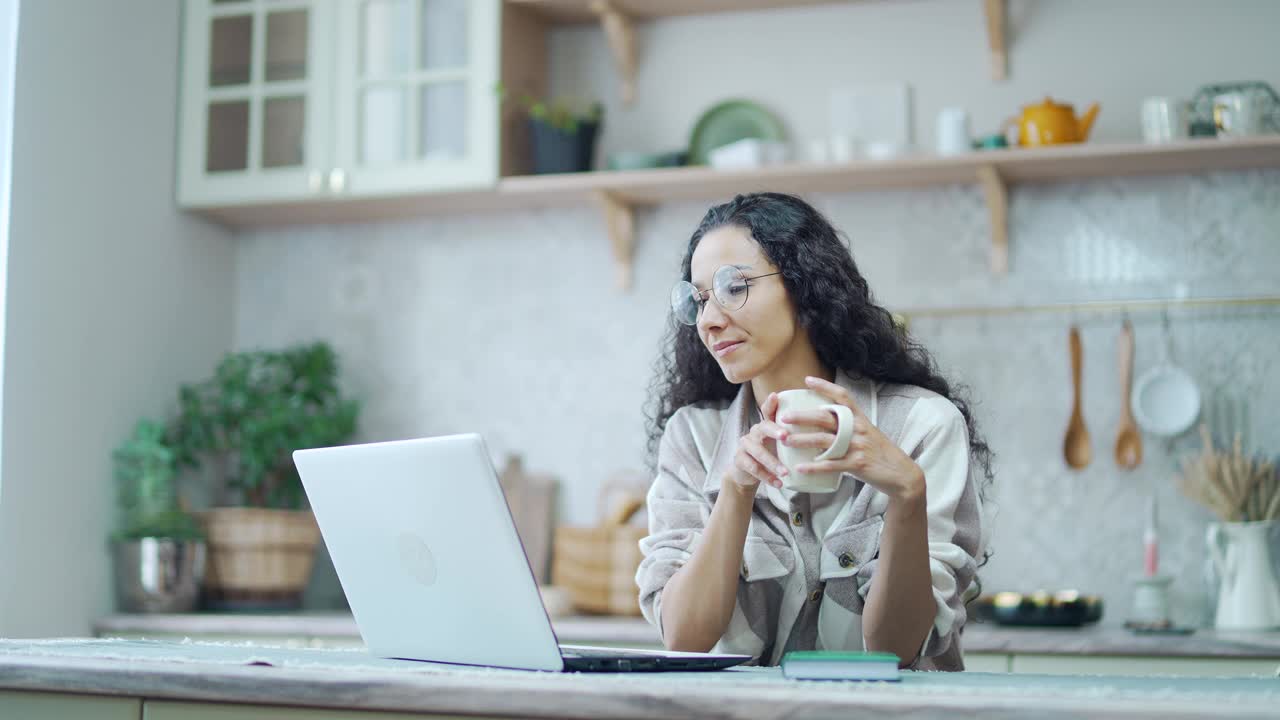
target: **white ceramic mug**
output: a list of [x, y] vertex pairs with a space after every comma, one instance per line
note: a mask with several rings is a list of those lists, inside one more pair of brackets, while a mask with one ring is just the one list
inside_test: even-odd
[[[835, 413], [837, 420], [836, 440], [827, 449], [791, 447], [781, 443], [776, 444], [779, 459], [790, 472], [782, 478], [783, 487], [792, 491], [825, 493], [835, 491], [839, 485], [842, 473], [838, 472], [818, 473], [801, 473], [796, 470], [798, 465], [842, 457], [847, 453], [853, 430], [854, 415], [848, 407], [837, 403], [814, 391], [806, 389], [795, 389], [778, 393], [778, 417], [788, 412], [812, 410], [825, 410]], [[800, 433], [820, 431], [817, 427], [778, 422], [791, 433]]]
[[971, 151], [972, 147], [969, 124], [969, 115], [962, 107], [944, 108], [939, 114], [937, 119], [936, 132], [937, 154], [942, 155], [955, 155]]
[[1144, 100], [1141, 107], [1141, 125], [1143, 140], [1148, 143], [1163, 143], [1189, 137], [1189, 111], [1187, 102], [1178, 99], [1165, 97], [1152, 97]]
[[1233, 92], [1215, 96], [1213, 102], [1213, 115], [1218, 137], [1244, 137], [1261, 133], [1262, 117], [1262, 107], [1255, 94], [1243, 92]]

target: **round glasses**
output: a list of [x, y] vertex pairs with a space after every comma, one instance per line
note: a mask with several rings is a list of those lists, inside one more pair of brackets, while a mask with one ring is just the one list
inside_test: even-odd
[[736, 266], [726, 265], [720, 267], [713, 276], [712, 287], [708, 290], [699, 290], [692, 283], [682, 280], [676, 283], [671, 292], [671, 300], [672, 312], [678, 321], [686, 325], [696, 325], [702, 309], [710, 294], [724, 310], [733, 311], [742, 308], [747, 300], [751, 280], [781, 274], [777, 272], [748, 277]]

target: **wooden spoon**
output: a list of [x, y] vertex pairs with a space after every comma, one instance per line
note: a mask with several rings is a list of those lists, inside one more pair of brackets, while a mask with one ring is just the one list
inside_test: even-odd
[[1131, 387], [1134, 351], [1134, 336], [1130, 322], [1126, 317], [1120, 338], [1120, 360], [1122, 412], [1114, 450], [1115, 462], [1121, 469], [1132, 470], [1138, 466], [1142, 459], [1142, 446], [1141, 435], [1131, 412]]
[[1090, 463], [1092, 456], [1090, 436], [1082, 416], [1082, 344], [1078, 328], [1072, 326], [1070, 332], [1070, 347], [1073, 387], [1073, 407], [1064, 443], [1064, 457], [1069, 467], [1078, 470], [1082, 469]]

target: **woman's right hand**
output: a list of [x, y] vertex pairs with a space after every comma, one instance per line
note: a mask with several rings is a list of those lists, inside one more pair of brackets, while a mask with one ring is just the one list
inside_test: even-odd
[[754, 492], [761, 481], [781, 488], [781, 478], [789, 472], [778, 459], [776, 453], [777, 442], [785, 438], [788, 432], [775, 421], [779, 403], [776, 393], [771, 393], [761, 407], [762, 420], [754, 426], [739, 440], [734, 458], [734, 466], [728, 473], [730, 480], [742, 490]]

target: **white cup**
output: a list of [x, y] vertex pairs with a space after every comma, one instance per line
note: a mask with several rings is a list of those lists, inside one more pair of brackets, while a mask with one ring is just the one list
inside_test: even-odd
[[953, 107], [944, 109], [938, 114], [936, 129], [936, 150], [939, 155], [956, 155], [972, 150], [972, 142], [969, 124], [969, 115], [963, 108]]
[[[781, 443], [777, 444], [779, 460], [790, 472], [782, 478], [783, 487], [792, 491], [821, 493], [832, 492], [838, 488], [842, 473], [838, 472], [818, 473], [800, 473], [795, 469], [802, 464], [843, 457], [847, 452], [852, 435], [854, 417], [852, 411], [846, 406], [832, 402], [821, 394], [807, 389], [795, 389], [778, 393], [778, 416], [788, 412], [811, 410], [825, 410], [833, 412], [837, 419], [837, 429], [835, 441], [827, 449], [791, 447]], [[797, 425], [778, 422], [790, 433], [818, 432], [822, 430], [813, 426]]]
[[823, 137], [810, 138], [806, 146], [806, 160], [811, 163], [818, 164], [825, 164], [830, 162], [830, 155], [827, 138]]
[[1233, 92], [1215, 96], [1213, 102], [1213, 115], [1218, 137], [1244, 137], [1261, 133], [1262, 115], [1262, 105], [1253, 93]]
[[859, 155], [860, 143], [854, 136], [846, 134], [835, 134], [831, 136], [829, 146], [831, 160], [836, 163], [847, 163], [851, 162]]
[[1143, 140], [1148, 143], [1163, 143], [1189, 137], [1189, 110], [1186, 102], [1175, 98], [1159, 97], [1152, 97], [1144, 100], [1141, 107], [1141, 123]]

